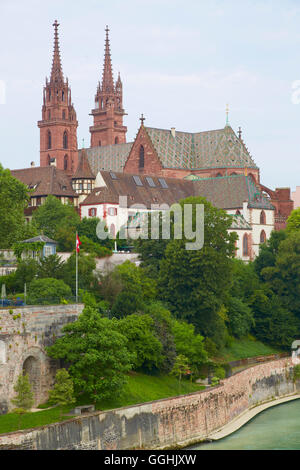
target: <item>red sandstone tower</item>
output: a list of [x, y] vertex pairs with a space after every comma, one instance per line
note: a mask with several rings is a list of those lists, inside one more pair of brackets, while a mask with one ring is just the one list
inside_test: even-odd
[[68, 83], [68, 79], [64, 80], [61, 63], [59, 46], [58, 29], [59, 24], [55, 20], [54, 27], [54, 47], [53, 60], [50, 80], [46, 79], [46, 85], [43, 92], [42, 120], [37, 123], [40, 130], [40, 166], [45, 166], [54, 165], [59, 169], [65, 170], [71, 173], [76, 170], [78, 162], [77, 139], [77, 130], [78, 124], [75, 110], [71, 100], [71, 90]]
[[102, 84], [99, 82], [95, 98], [95, 109], [92, 110], [91, 114], [94, 118], [94, 125], [90, 127], [91, 137], [91, 147], [94, 147], [126, 143], [126, 137], [127, 127], [123, 126], [123, 116], [126, 114], [123, 108], [123, 86], [119, 75], [117, 82], [114, 84], [111, 60], [109, 38], [108, 34], [109, 30], [106, 26], [105, 53]]

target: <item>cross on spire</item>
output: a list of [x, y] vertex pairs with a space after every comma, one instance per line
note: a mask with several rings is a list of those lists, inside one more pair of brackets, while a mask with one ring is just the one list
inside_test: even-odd
[[57, 20], [53, 23], [54, 31], [54, 45], [53, 58], [51, 74], [51, 79], [50, 77], [51, 82], [58, 81], [63, 81], [63, 75], [60, 56], [59, 43], [59, 39], [58, 30], [59, 24]]
[[229, 104], [227, 104], [226, 107], [226, 127], [230, 126], [229, 125]]
[[140, 120], [141, 122], [142, 127], [144, 124], [145, 119], [146, 119], [143, 114], [141, 114]]
[[242, 131], [241, 127], [239, 127], [238, 136], [241, 141], [242, 139]]

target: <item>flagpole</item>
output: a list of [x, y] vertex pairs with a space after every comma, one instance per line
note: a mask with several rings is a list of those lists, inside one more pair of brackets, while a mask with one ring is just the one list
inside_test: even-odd
[[78, 236], [76, 231], [76, 305], [78, 302], [78, 245], [77, 247], [78, 241]]

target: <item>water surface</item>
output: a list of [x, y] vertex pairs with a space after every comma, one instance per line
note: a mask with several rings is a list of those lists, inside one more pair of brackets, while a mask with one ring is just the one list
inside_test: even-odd
[[300, 450], [300, 400], [296, 400], [285, 404], [276, 406], [265, 411], [258, 415], [238, 431], [224, 439], [211, 443], [199, 445], [192, 448], [199, 450]]

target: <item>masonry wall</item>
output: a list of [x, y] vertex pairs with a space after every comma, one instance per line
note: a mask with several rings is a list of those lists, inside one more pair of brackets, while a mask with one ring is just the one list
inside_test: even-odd
[[83, 305], [72, 305], [44, 306], [7, 309], [0, 309], [0, 414], [7, 413], [12, 406], [11, 401], [15, 394], [14, 389], [18, 376], [23, 372], [28, 373], [34, 391], [36, 404], [47, 400], [48, 391], [52, 386], [58, 363], [49, 359], [45, 352], [45, 347], [50, 346], [61, 333], [61, 329], [65, 324], [75, 321], [83, 309]]
[[88, 416], [70, 420], [66, 422], [47, 426], [37, 429], [0, 435], [0, 450], [17, 449], [42, 449], [46, 450], [67, 449], [113, 450], [118, 449], [149, 449], [185, 446], [204, 440], [209, 434], [218, 429], [249, 408], [259, 403], [296, 392], [296, 387], [293, 382], [293, 368], [290, 359], [282, 359], [277, 361], [255, 366], [227, 379], [217, 388], [185, 396], [162, 400], [106, 412], [98, 412]]

